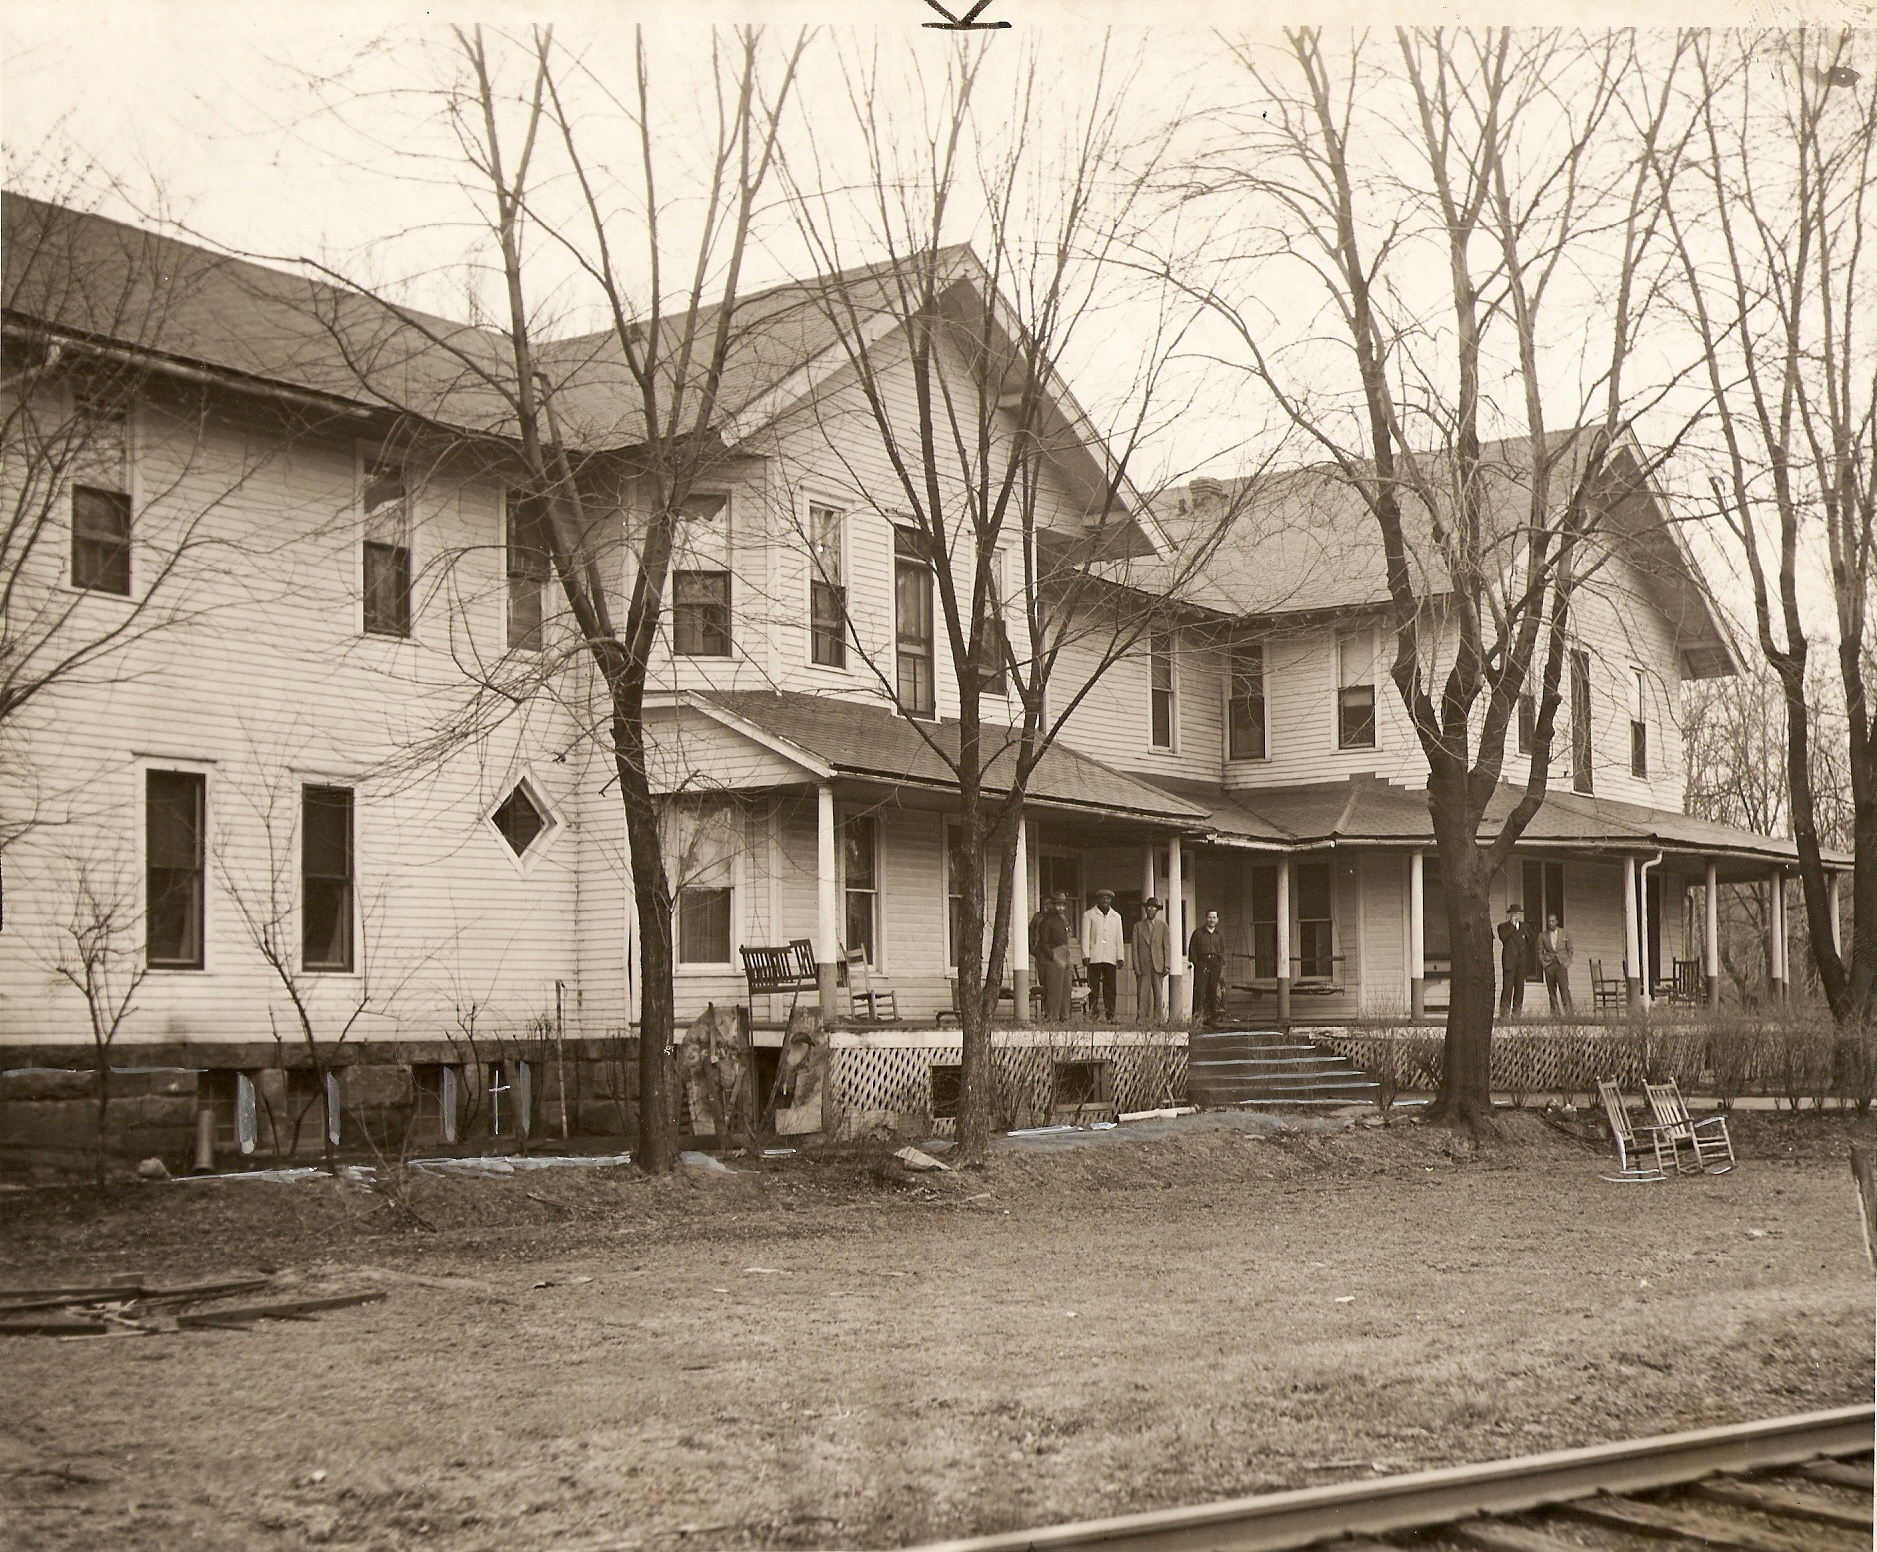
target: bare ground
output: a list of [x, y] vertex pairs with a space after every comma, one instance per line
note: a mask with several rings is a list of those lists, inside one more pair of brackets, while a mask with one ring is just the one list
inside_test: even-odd
[[870, 1158], [786, 1162], [750, 1175], [648, 1181], [562, 1170], [498, 1181], [414, 1180], [402, 1207], [340, 1185], [182, 1184], [95, 1194], [46, 1190], [0, 1196], [0, 1266], [10, 1284], [129, 1269], [178, 1278], [266, 1265], [296, 1287], [388, 1289], [385, 1302], [247, 1331], [97, 1339], [6, 1338], [0, 1350], [0, 1546], [31, 1549], [360, 1548], [542, 1549], [886, 1546], [1846, 1404], [1872, 1394], [1872, 1288], [1844, 1158], [1849, 1140], [1877, 1141], [1877, 1121], [1756, 1115], [1735, 1118], [1743, 1165], [1731, 1175], [1642, 1187], [1602, 1183], [1603, 1158], [1521, 1115], [1478, 1154], [1431, 1127], [1258, 1139], [1222, 1130], [1054, 1155], [1006, 1155], [934, 1187], [881, 1177]]

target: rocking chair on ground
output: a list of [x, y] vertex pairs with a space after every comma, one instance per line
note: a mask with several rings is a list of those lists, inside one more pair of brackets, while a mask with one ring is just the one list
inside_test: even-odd
[[1675, 1150], [1665, 1127], [1644, 1123], [1641, 1129], [1653, 1151], [1655, 1164], [1651, 1167], [1638, 1163], [1639, 1137], [1616, 1083], [1599, 1080], [1597, 1085], [1614, 1140], [1617, 1154], [1618, 1172], [1601, 1178], [1618, 1183], [1652, 1183], [1666, 1180], [1668, 1171], [1674, 1164]]
[[[1677, 1082], [1672, 1080], [1659, 1084], [1644, 1082], [1644, 1092], [1656, 1123], [1655, 1129], [1667, 1138], [1678, 1172], [1722, 1174], [1732, 1169], [1736, 1161], [1725, 1117], [1717, 1114], [1696, 1120], [1690, 1116]], [[1693, 1157], [1684, 1164], [1684, 1150]]]

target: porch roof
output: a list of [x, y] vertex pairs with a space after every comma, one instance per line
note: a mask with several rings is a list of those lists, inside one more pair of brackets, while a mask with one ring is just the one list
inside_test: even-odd
[[[1187, 783], [1173, 784], [1190, 801], [1205, 803], [1221, 840], [1301, 846], [1330, 844], [1432, 846], [1433, 837], [1425, 790], [1400, 786], [1373, 776], [1357, 776], [1345, 781], [1228, 792]], [[1552, 791], [1525, 831], [1524, 843], [1607, 851], [1650, 851], [1795, 863], [1797, 848], [1790, 838], [1772, 838], [1679, 812], [1569, 792]], [[1503, 782], [1489, 805], [1483, 830], [1495, 829], [1517, 801], [1522, 789]], [[1827, 862], [1848, 867], [1850, 858], [1828, 852]]]
[[[960, 745], [957, 720], [911, 721], [881, 703], [788, 691], [708, 691], [681, 697], [705, 715], [716, 714], [730, 726], [740, 722], [763, 733], [782, 752], [795, 752], [807, 766], [840, 775], [956, 790], [952, 765]], [[1045, 752], [1030, 780], [1026, 802], [1156, 822], [1172, 829], [1203, 833], [1209, 822], [1209, 809], [1058, 743]], [[1011, 780], [1016, 730], [987, 723], [986, 788]]]

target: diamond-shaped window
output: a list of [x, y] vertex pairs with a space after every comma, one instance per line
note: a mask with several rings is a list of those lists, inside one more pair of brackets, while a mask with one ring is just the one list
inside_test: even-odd
[[517, 857], [523, 856], [549, 826], [549, 818], [524, 785], [518, 783], [491, 816], [493, 822]]

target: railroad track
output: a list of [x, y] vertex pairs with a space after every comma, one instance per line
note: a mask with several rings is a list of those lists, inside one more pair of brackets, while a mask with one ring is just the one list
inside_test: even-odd
[[1287, 1552], [1319, 1546], [1350, 1552], [1660, 1552], [1697, 1546], [1752, 1552], [1863, 1552], [1873, 1547], [1872, 1469], [1874, 1408], [1861, 1406], [1513, 1459], [936, 1544], [919, 1552]]

